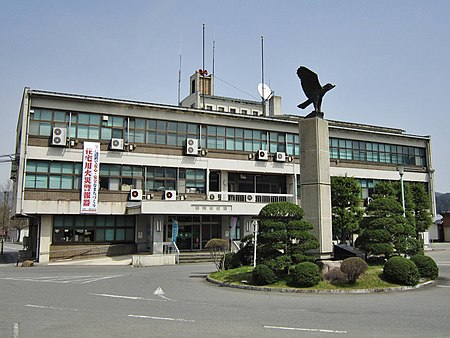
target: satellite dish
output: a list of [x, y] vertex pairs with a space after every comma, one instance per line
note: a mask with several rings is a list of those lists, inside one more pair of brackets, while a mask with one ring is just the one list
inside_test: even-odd
[[272, 97], [273, 96], [273, 92], [268, 85], [264, 84], [265, 83], [260, 83], [257, 88], [260, 95], [263, 100], [266, 101]]

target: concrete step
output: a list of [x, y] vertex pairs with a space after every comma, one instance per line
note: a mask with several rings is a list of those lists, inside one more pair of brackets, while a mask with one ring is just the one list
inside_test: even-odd
[[195, 263], [208, 262], [212, 262], [214, 261], [209, 252], [182, 252], [180, 253], [179, 262], [182, 263]]

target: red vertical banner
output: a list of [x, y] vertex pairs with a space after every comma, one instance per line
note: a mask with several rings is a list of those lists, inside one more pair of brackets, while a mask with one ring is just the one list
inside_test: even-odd
[[82, 179], [81, 196], [81, 213], [97, 213], [98, 200], [99, 182], [100, 160], [100, 143], [96, 142], [84, 142], [83, 147]]

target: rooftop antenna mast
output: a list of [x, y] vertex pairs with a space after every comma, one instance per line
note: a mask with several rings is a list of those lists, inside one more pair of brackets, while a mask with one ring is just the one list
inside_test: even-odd
[[263, 111], [263, 116], [267, 115], [266, 114], [266, 103], [273, 95], [273, 91], [264, 82], [264, 39], [262, 35], [261, 38], [261, 55], [262, 63], [261, 61], [262, 67], [261, 65], [262, 70], [261, 71], [262, 81], [258, 86], [258, 91], [261, 98], [261, 100]]
[[181, 92], [181, 77], [182, 59], [182, 46], [181, 37], [180, 39], [179, 56], [179, 64], [178, 81], [178, 105], [181, 106], [181, 96], [180, 98]]
[[202, 26], [202, 79], [200, 88], [202, 93], [203, 109], [205, 109], [205, 23], [203, 23]]
[[261, 73], [262, 81], [261, 81], [263, 85], [262, 88], [262, 92], [261, 94], [262, 100], [263, 116], [267, 115], [266, 114], [266, 108], [265, 101], [266, 103], [265, 95], [264, 76], [264, 38], [265, 37], [261, 36]]
[[213, 39], [212, 54], [212, 75], [214, 78], [215, 70], [215, 24], [214, 26], [214, 35]]

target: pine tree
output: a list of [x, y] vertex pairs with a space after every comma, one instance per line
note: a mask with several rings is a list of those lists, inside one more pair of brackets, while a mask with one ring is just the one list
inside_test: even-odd
[[359, 230], [359, 225], [362, 218], [363, 212], [359, 206], [361, 189], [356, 179], [345, 176], [336, 176], [331, 178], [331, 192], [332, 214], [332, 218], [333, 234], [339, 238], [341, 243], [344, 243], [347, 239], [351, 239], [351, 235]]
[[306, 251], [318, 248], [320, 244], [311, 232], [313, 225], [303, 219], [304, 212], [298, 205], [287, 202], [277, 202], [266, 205], [259, 213], [260, 225], [258, 235], [258, 244], [259, 260], [270, 267], [273, 271], [287, 273], [289, 266], [307, 260], [314, 260], [313, 256], [307, 254]]

